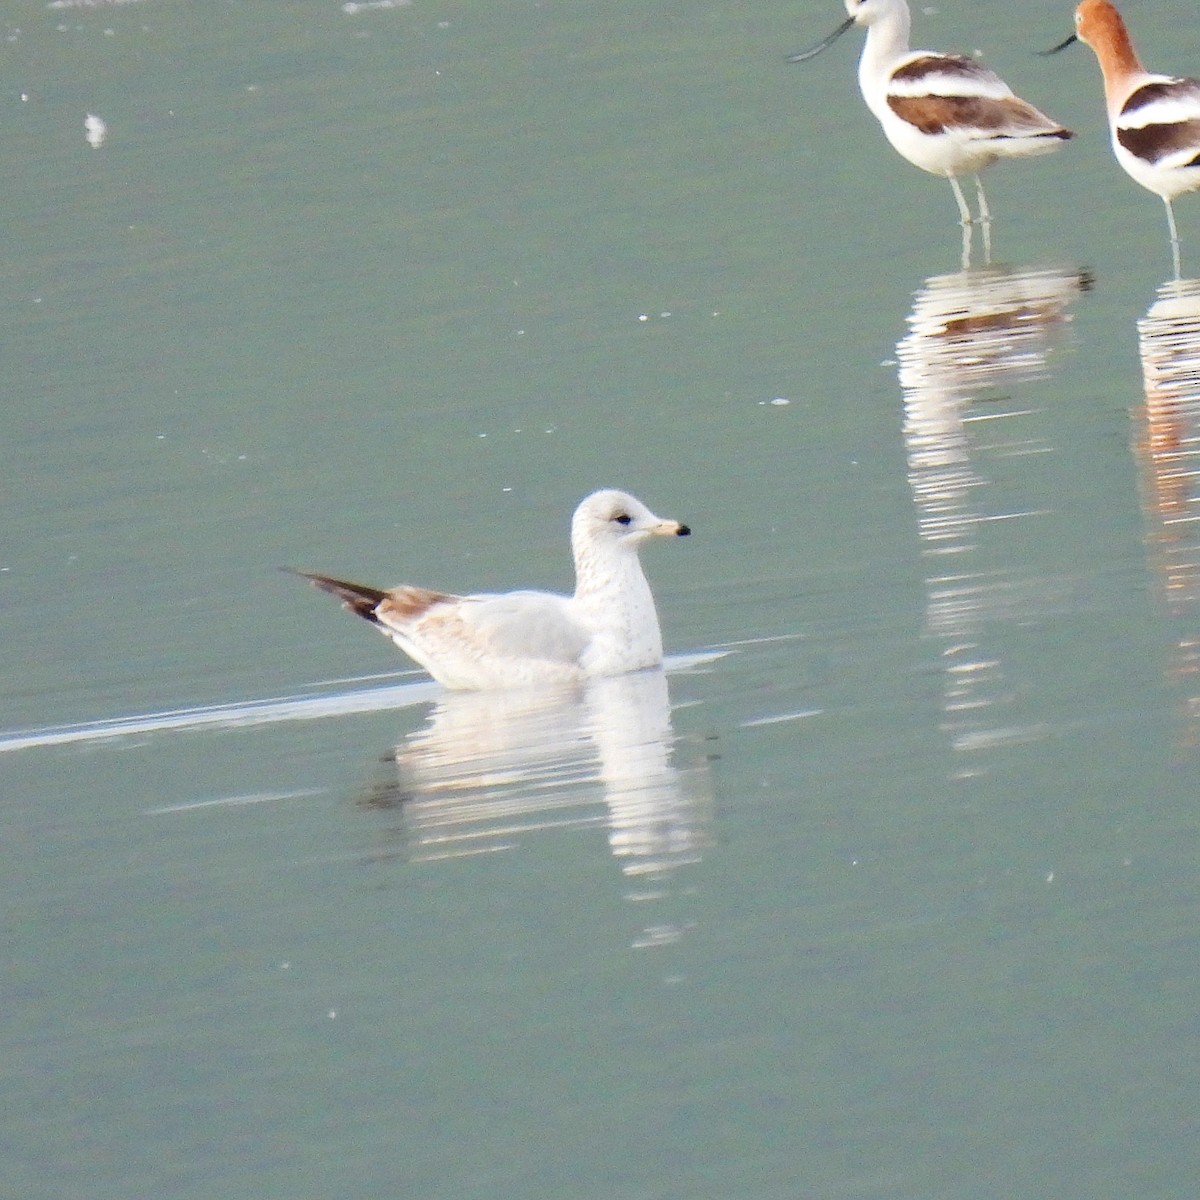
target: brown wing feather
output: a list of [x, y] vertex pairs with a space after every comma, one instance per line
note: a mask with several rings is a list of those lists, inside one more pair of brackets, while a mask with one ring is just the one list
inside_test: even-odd
[[347, 610], [377, 625], [393, 628], [418, 619], [431, 608], [443, 602], [460, 600], [458, 596], [413, 586], [400, 586], [388, 591], [321, 574], [284, 568], [287, 572], [309, 580], [314, 586], [338, 597]]
[[1040, 136], [1069, 140], [1071, 132], [1055, 125], [1045, 115], [1017, 97], [998, 98], [950, 95], [899, 96], [893, 95], [886, 101], [895, 114], [925, 134], [939, 134], [948, 129], [959, 128], [1003, 136]]
[[414, 586], [400, 586], [387, 593], [378, 605], [375, 618], [388, 624], [389, 617], [393, 623], [403, 624], [417, 619], [438, 604], [461, 599], [457, 596]]
[[378, 623], [375, 609], [387, 598], [388, 593], [382, 590], [320, 574], [301, 571], [290, 572], [308, 580], [316, 587], [338, 597], [346, 609], [371, 622]]

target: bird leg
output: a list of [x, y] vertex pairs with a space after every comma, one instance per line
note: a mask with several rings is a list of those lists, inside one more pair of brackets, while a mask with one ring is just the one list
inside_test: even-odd
[[979, 219], [982, 229], [982, 236], [985, 265], [990, 265], [992, 260], [991, 237], [991, 215], [982, 183], [981, 176], [976, 173], [975, 180], [979, 210]]
[[1166, 209], [1172, 252], [1174, 279], [1179, 282], [1181, 276], [1181, 254], [1179, 237], [1173, 212], [1173, 206], [1170, 198], [1163, 197]]
[[958, 181], [955, 176], [949, 174], [948, 178], [951, 185], [960, 214], [960, 224], [963, 231], [962, 244], [962, 270], [966, 271], [970, 266], [973, 223], [971, 213]]

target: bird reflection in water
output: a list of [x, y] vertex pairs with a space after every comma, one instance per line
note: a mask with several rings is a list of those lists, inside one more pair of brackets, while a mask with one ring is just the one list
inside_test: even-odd
[[[630, 899], [663, 900], [679, 868], [698, 861], [710, 842], [711, 794], [706, 762], [683, 769], [673, 764], [675, 745], [666, 675], [659, 669], [593, 680], [579, 690], [538, 689], [443, 693], [425, 725], [408, 737], [396, 751], [397, 780], [376, 790], [364, 804], [400, 810], [406, 858], [430, 861], [506, 850], [538, 831], [583, 828], [605, 828], [609, 847], [631, 885]], [[651, 923], [638, 938], [638, 945], [674, 940], [682, 931], [676, 924]]]
[[[926, 631], [941, 642], [945, 674], [943, 702], [945, 728], [956, 751], [968, 753], [1041, 736], [1043, 731], [1004, 722], [1000, 706], [1008, 693], [1000, 660], [984, 646], [987, 627], [995, 622], [1026, 618], [1046, 602], [1047, 581], [1017, 566], [994, 566], [986, 561], [980, 544], [983, 527], [997, 521], [1027, 521], [1038, 516], [1038, 505], [1014, 508], [998, 500], [987, 472], [1011, 457], [1048, 452], [1053, 448], [1028, 432], [1030, 410], [1012, 402], [1011, 391], [1048, 374], [1047, 355], [1075, 297], [1092, 286], [1090, 274], [1076, 269], [1014, 269], [997, 267], [931, 277], [916, 295], [907, 334], [897, 346], [898, 373], [905, 404], [904, 432], [910, 481], [926, 567]], [[958, 771], [965, 776], [981, 770], [978, 759], [962, 759]]]
[[1192, 751], [1200, 744], [1200, 280], [1190, 279], [1164, 283], [1137, 328], [1146, 402], [1139, 415], [1135, 453], [1140, 467], [1150, 555], [1169, 619], [1176, 624], [1172, 670], [1184, 691], [1184, 743]]

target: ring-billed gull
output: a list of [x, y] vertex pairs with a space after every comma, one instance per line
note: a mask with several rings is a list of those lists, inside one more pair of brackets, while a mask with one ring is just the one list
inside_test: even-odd
[[577, 585], [572, 596], [529, 590], [498, 594], [454, 595], [411, 585], [382, 590], [315, 573], [296, 572], [341, 599], [346, 609], [369, 621], [448, 689], [475, 690], [546, 683], [571, 684], [593, 677], [618, 675], [662, 664], [662, 639], [654, 602], [637, 554], [640, 544], [651, 536], [688, 536], [690, 528], [675, 520], [660, 519], [632, 495], [608, 488], [587, 496], [575, 510], [570, 530]]

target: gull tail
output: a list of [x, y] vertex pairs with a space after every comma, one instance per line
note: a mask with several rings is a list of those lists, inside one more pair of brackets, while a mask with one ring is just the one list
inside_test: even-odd
[[345, 609], [375, 624], [379, 623], [375, 610], [381, 602], [387, 598], [388, 593], [382, 590], [320, 574], [282, 568], [289, 573], [307, 579], [316, 587], [338, 597], [342, 602]]

